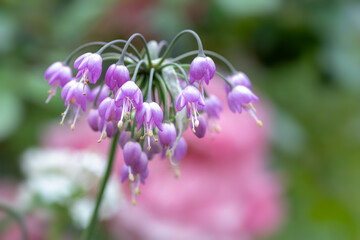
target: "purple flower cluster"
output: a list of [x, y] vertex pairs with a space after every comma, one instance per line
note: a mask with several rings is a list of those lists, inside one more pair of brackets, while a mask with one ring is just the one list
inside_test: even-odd
[[[45, 72], [45, 78], [51, 87], [47, 103], [55, 94], [57, 87], [61, 88], [61, 96], [64, 101], [66, 109], [62, 115], [61, 126], [69, 114], [72, 119], [71, 127], [73, 131], [80, 115], [87, 116], [88, 123], [92, 130], [100, 132], [99, 143], [104, 139], [114, 137], [115, 141], [119, 137], [119, 145], [123, 148], [124, 164], [121, 175], [121, 181], [129, 181], [132, 189], [134, 204], [136, 195], [140, 193], [139, 187], [140, 183], [144, 183], [149, 174], [148, 163], [157, 154], [169, 159], [175, 170], [175, 175], [180, 176], [178, 167], [181, 159], [186, 155], [187, 145], [182, 135], [189, 122], [193, 133], [199, 138], [203, 138], [207, 130], [220, 132], [220, 127], [217, 123], [223, 109], [222, 105], [217, 97], [208, 93], [205, 85], [209, 85], [217, 72], [215, 63], [209, 56], [205, 56], [201, 46], [198, 55], [193, 60], [189, 68], [179, 62], [165, 56], [160, 60], [152, 59], [147, 48], [151, 46], [159, 46], [155, 44], [145, 45], [145, 58], [128, 58], [127, 47], [132, 39], [131, 37], [123, 49], [118, 48], [115, 56], [121, 54], [119, 60], [115, 63], [111, 64], [102, 78], [103, 60], [102, 51], [110, 46], [114, 41], [104, 45], [97, 53], [88, 52], [79, 56], [74, 62], [74, 68], [78, 73], [73, 77], [71, 69], [66, 62], [57, 62], [51, 65]], [[240, 113], [244, 110], [254, 117], [258, 124], [262, 124], [255, 115], [256, 111], [252, 103], [259, 100], [251, 90], [251, 82], [243, 72], [237, 72], [226, 78], [225, 90], [228, 97], [228, 105], [232, 111]], [[164, 72], [168, 68], [178, 72], [178, 77], [169, 79]]]

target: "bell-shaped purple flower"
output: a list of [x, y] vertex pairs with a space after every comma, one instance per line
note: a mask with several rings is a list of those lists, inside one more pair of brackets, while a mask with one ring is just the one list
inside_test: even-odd
[[117, 128], [116, 122], [112, 121], [106, 121], [100, 117], [99, 112], [99, 111], [95, 109], [91, 109], [89, 114], [88, 117], [88, 123], [92, 130], [97, 131], [101, 131], [101, 134], [99, 140], [98, 138], [98, 143], [99, 143], [104, 139], [107, 137], [113, 137], [116, 133], [118, 129]]
[[[228, 81], [234, 86], [238, 86], [241, 85], [246, 87], [250, 89], [251, 89], [251, 83], [248, 77], [242, 72], [237, 72], [236, 74], [228, 77]], [[229, 93], [231, 89], [229, 85], [225, 83], [225, 89], [227, 93]]]
[[105, 76], [105, 82], [109, 88], [113, 91], [114, 91], [120, 88], [125, 82], [130, 81], [130, 75], [128, 70], [126, 66], [124, 65], [112, 64], [108, 69]]
[[127, 131], [122, 131], [120, 134], [119, 139], [118, 141], [121, 148], [123, 149], [126, 143], [129, 142], [129, 141], [131, 137], [131, 133]]
[[137, 142], [130, 142], [126, 143], [123, 149], [123, 154], [126, 165], [130, 166], [134, 166], [137, 162], [141, 156], [142, 150], [140, 144]]
[[122, 112], [119, 123], [118, 122], [118, 127], [121, 128], [123, 124], [123, 120], [126, 114], [126, 118], [129, 118], [132, 108], [136, 109], [140, 108], [143, 104], [143, 96], [141, 91], [137, 85], [134, 82], [130, 81], [125, 82], [118, 91], [115, 98], [115, 102], [118, 107], [122, 106]]
[[198, 117], [199, 123], [199, 124], [196, 128], [195, 126], [195, 130], [194, 134], [199, 138], [203, 138], [205, 136], [207, 127], [208, 125], [207, 121], [201, 116]]
[[[149, 173], [148, 168], [148, 159], [145, 153], [141, 152], [141, 147], [139, 143], [129, 142], [124, 145], [123, 153], [125, 164], [127, 168], [122, 170], [122, 181], [124, 181], [126, 174], [131, 182], [132, 197], [133, 204], [135, 201], [135, 195], [141, 192], [139, 190], [140, 181], [144, 182]], [[137, 186], [134, 186], [134, 181], [136, 182]], [[129, 171], [127, 174], [125, 170]]]
[[259, 126], [262, 126], [262, 122], [259, 120], [255, 114], [256, 111], [252, 104], [252, 102], [257, 101], [259, 101], [258, 97], [249, 89], [247, 87], [240, 85], [238, 85], [231, 90], [227, 97], [229, 106], [231, 111], [235, 113], [236, 111], [240, 113], [241, 113], [243, 109], [249, 112], [250, 114], [256, 121]]
[[102, 86], [97, 86], [90, 91], [90, 94], [87, 95], [88, 99], [88, 102], [94, 102], [96, 99], [96, 104], [94, 104], [98, 107], [102, 101], [110, 95], [110, 90], [108, 86], [104, 85]]
[[206, 98], [205, 101], [206, 105], [204, 109], [207, 116], [207, 120], [210, 132], [212, 133], [215, 129], [216, 132], [220, 132], [221, 127], [217, 124], [217, 120], [215, 119], [219, 119], [220, 115], [220, 112], [223, 110], [222, 105], [218, 98], [214, 95], [210, 95], [210, 97]]
[[210, 57], [207, 57], [197, 56], [192, 62], [190, 66], [189, 75], [190, 73], [190, 83], [192, 84], [195, 82], [199, 82], [200, 86], [203, 81], [207, 84], [209, 84], [209, 82], [214, 76], [216, 71], [216, 67], [214, 62], [213, 61]]
[[76, 74], [76, 78], [82, 77], [82, 81], [87, 83], [88, 81], [93, 84], [95, 84], [99, 78], [101, 74], [102, 70], [102, 59], [100, 55], [96, 53], [92, 53], [88, 52], [80, 56], [75, 60], [74, 64], [74, 68], [78, 70], [79, 71], [77, 75]]
[[197, 117], [200, 114], [197, 112], [202, 110], [202, 109], [205, 105], [205, 101], [202, 95], [196, 87], [190, 85], [183, 89], [183, 90], [178, 96], [175, 103], [177, 111], [183, 110], [182, 109], [186, 106], [187, 110], [187, 114], [190, 119], [191, 117], [192, 125], [192, 129], [194, 133], [195, 131], [195, 126], [196, 128], [199, 124]]
[[48, 80], [49, 87], [50, 86], [52, 86], [51, 90], [49, 90], [49, 96], [47, 100], [46, 101], [47, 104], [54, 95], [55, 97], [55, 93], [58, 86], [63, 87], [72, 79], [72, 72], [70, 67], [66, 65], [65, 65], [61, 62], [56, 62], [51, 65], [50, 65], [46, 71], [44, 76], [46, 80]]
[[99, 119], [99, 114], [97, 109], [91, 109], [88, 116], [88, 123], [91, 129], [96, 132], [99, 131], [98, 125]]
[[[141, 181], [144, 185], [145, 184], [145, 180], [148, 176], [149, 175], [148, 164], [148, 159], [145, 153], [141, 152], [139, 156], [137, 154], [136, 156], [137, 158], [133, 160], [129, 166], [126, 161], [121, 172], [121, 180], [122, 182], [128, 179], [131, 181], [130, 186], [131, 186], [132, 200], [132, 204], [134, 205], [136, 204], [135, 199], [135, 195], [140, 194], [140, 188], [139, 190], [140, 183]], [[128, 145], [127, 143], [124, 147], [124, 161], [125, 159], [125, 151], [128, 151]]]
[[100, 117], [99, 116], [98, 123], [98, 129], [101, 130], [101, 134], [99, 139], [98, 142], [99, 143], [104, 139], [107, 137], [110, 138], [114, 136], [118, 130], [116, 122], [112, 121], [105, 121]]
[[209, 95], [211, 96], [205, 99], [205, 104], [206, 104], [204, 109], [206, 113], [209, 118], [215, 118], [219, 119], [220, 115], [220, 112], [223, 110], [222, 105], [219, 99], [214, 95]]
[[121, 107], [117, 107], [113, 98], [107, 97], [101, 102], [98, 108], [99, 112], [99, 115], [103, 120], [108, 121], [119, 121], [121, 116], [122, 111]]
[[181, 159], [186, 155], [187, 151], [187, 144], [184, 138], [182, 136], [179, 141], [174, 151], [173, 158], [173, 162], [177, 164], [178, 164]]
[[62, 99], [66, 100], [65, 101], [65, 106], [67, 106], [70, 104], [72, 104], [76, 106], [81, 106], [82, 110], [86, 112], [87, 102], [87, 98], [86, 96], [90, 91], [89, 87], [82, 82], [79, 82], [73, 79], [64, 86], [61, 93]]
[[[144, 152], [147, 156], [149, 160], [153, 159], [153, 158], [156, 154], [161, 153], [162, 149], [162, 148], [158, 140], [154, 138], [150, 138], [150, 142], [146, 141], [144, 141], [144, 148], [143, 146]], [[146, 148], [147, 150], [150, 145], [150, 150], [145, 151]]]
[[88, 86], [81, 82], [77, 82], [77, 81], [73, 79], [64, 86], [61, 93], [62, 99], [66, 100], [65, 101], [65, 106], [67, 107], [64, 113], [62, 113], [62, 119], [59, 125], [63, 125], [63, 123], [68, 112], [70, 108], [70, 106], [72, 106], [76, 107], [76, 109], [74, 115], [73, 124], [72, 122], [71, 129], [74, 130], [75, 128], [75, 124], [77, 120], [80, 110], [81, 108], [85, 113], [87, 106], [87, 100], [86, 93], [87, 95], [90, 91], [90, 90]]
[[164, 123], [162, 124], [163, 130], [159, 132], [159, 139], [161, 146], [165, 149], [171, 149], [173, 146], [175, 142], [176, 138], [176, 129], [173, 123]]
[[138, 132], [141, 128], [143, 124], [144, 126], [145, 136], [149, 137], [148, 138], [148, 148], [146, 149], [150, 150], [151, 149], [150, 138], [153, 137], [153, 129], [154, 129], [156, 125], [161, 132], [163, 128], [162, 129], [163, 112], [159, 105], [157, 103], [153, 102], [147, 103], [149, 102], [145, 102], [137, 111], [135, 116], [137, 123], [137, 130]]

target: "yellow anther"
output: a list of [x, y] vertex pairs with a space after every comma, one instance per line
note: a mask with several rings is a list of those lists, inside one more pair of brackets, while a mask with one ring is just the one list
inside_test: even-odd
[[148, 146], [147, 149], [149, 152], [151, 150], [151, 146]]
[[168, 149], [166, 152], [166, 157], [170, 157], [171, 151]]
[[136, 190], [134, 191], [135, 195], [137, 195], [141, 194], [141, 192], [139, 188], [138, 187], [134, 189]]
[[189, 118], [188, 121], [189, 122], [192, 120]]
[[221, 131], [221, 127], [218, 125], [217, 124], [214, 128], [216, 132], [220, 133]]
[[129, 179], [132, 183], [134, 180], [134, 176], [131, 172], [129, 175]]
[[148, 136], [151, 137], [153, 136], [153, 132], [150, 128], [148, 131]]
[[107, 135], [106, 131], [104, 132], [103, 132], [101, 137], [102, 139], [106, 139]]
[[65, 114], [66, 113], [61, 113], [61, 116], [64, 116]]
[[260, 127], [264, 126], [263, 125], [262, 121], [258, 120], [257, 123], [258, 126]]
[[53, 92], [50, 90], [48, 90], [48, 94], [51, 94]]
[[126, 113], [127, 118], [130, 114], [130, 112], [126, 112]]
[[118, 123], [118, 125], [117, 125], [119, 129], [121, 129], [123, 125], [123, 121], [121, 119]]
[[135, 206], [136, 206], [136, 202], [134, 198], [132, 201], [132, 205]]
[[144, 138], [144, 136], [140, 136], [140, 140], [143, 140]]
[[70, 128], [71, 128], [71, 131], [74, 131], [75, 129], [75, 125], [73, 123]]
[[63, 126], [63, 122], [61, 120], [60, 125], [61, 126]]
[[153, 141], [158, 142], [158, 139], [156, 138], [153, 139], [155, 140]]
[[102, 143], [100, 142], [103, 140], [99, 139], [97, 141], [98, 143]]
[[195, 133], [196, 133], [196, 132], [195, 128], [192, 128], [192, 132]]
[[137, 108], [133, 107], [132, 106], [132, 110], [135, 110]]
[[83, 93], [84, 97], [86, 94], [84, 91]]
[[198, 127], [199, 125], [199, 121], [197, 119], [195, 122], [195, 127]]
[[126, 122], [131, 123], [131, 120], [130, 119]]

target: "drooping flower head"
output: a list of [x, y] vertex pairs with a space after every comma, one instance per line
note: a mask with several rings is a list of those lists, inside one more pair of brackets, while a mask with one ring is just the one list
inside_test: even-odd
[[[117, 107], [113, 98], [109, 97], [106, 97], [100, 104], [98, 108], [98, 113], [101, 119], [104, 123], [100, 125], [104, 125], [103, 126], [100, 139], [97, 141], [99, 142], [106, 137], [106, 133], [110, 131], [112, 133], [113, 128], [114, 124], [116, 126], [117, 123], [120, 119], [122, 111], [121, 107]], [[110, 123], [112, 124], [107, 124]]]
[[101, 75], [102, 67], [102, 59], [100, 55], [96, 53], [92, 53], [88, 52], [80, 56], [75, 60], [74, 64], [74, 68], [78, 70], [79, 71], [77, 75], [76, 74], [76, 78], [80, 78], [81, 76], [81, 81], [85, 82], [85, 83], [89, 82], [93, 84], [95, 84]]
[[199, 124], [196, 128], [195, 126], [195, 132], [194, 134], [199, 138], [203, 138], [205, 136], [207, 127], [208, 125], [207, 121], [203, 116], [199, 116], [198, 118]]
[[249, 89], [247, 87], [240, 85], [238, 85], [233, 88], [228, 95], [228, 104], [230, 108], [231, 111], [235, 113], [236, 111], [240, 113], [242, 112], [242, 109], [248, 111], [250, 115], [254, 118], [259, 126], [262, 126], [262, 122], [258, 119], [256, 115], [255, 116], [256, 109], [253, 107], [252, 102], [257, 101], [259, 101], [258, 97]]
[[182, 136], [179, 141], [174, 151], [173, 160], [174, 163], [178, 164], [181, 159], [186, 155], [187, 151], [187, 144], [184, 138]]
[[[94, 104], [97, 108], [103, 100], [110, 95], [110, 90], [108, 86], [106, 85], [102, 85], [104, 86], [98, 86], [94, 88], [89, 92], [91, 93], [87, 95], [88, 97], [88, 102], [93, 102], [95, 103]], [[97, 101], [95, 102], [93, 101]]]
[[163, 130], [159, 132], [159, 139], [161, 146], [165, 149], [171, 149], [173, 146], [175, 142], [176, 138], [176, 129], [173, 123], [163, 123], [162, 126], [163, 126]]
[[107, 97], [101, 102], [98, 108], [99, 112], [99, 115], [103, 120], [108, 121], [119, 121], [121, 116], [122, 110], [122, 108], [117, 106], [114, 99], [110, 97]]
[[198, 111], [201, 111], [204, 106], [205, 106], [205, 102], [203, 97], [202, 95], [196, 87], [189, 85], [180, 93], [176, 99], [176, 103], [175, 101], [177, 111], [183, 110], [182, 109], [186, 106], [187, 110], [187, 114], [190, 119], [191, 117], [192, 125], [192, 131], [195, 132], [195, 127], [199, 126], [199, 122], [197, 118], [199, 114]]
[[156, 126], [161, 132], [163, 129], [162, 124], [163, 116], [163, 112], [159, 105], [157, 103], [153, 102], [147, 103], [149, 102], [145, 102], [137, 111], [135, 116], [137, 123], [137, 131], [141, 130], [142, 125], [144, 126], [145, 136], [149, 137], [148, 138], [148, 148], [146, 149], [150, 150], [151, 149], [150, 142], [150, 138], [153, 137], [153, 130]]
[[[148, 141], [144, 141], [144, 144], [143, 149], [145, 154], [147, 155], [148, 159], [148, 160], [152, 160], [154, 156], [162, 151], [162, 147], [158, 140], [159, 139], [152, 138], [148, 138], [150, 139], [149, 143]], [[150, 146], [150, 150], [147, 150], [149, 146]], [[161, 131], [160, 132], [161, 134]]]
[[61, 93], [62, 99], [66, 100], [65, 101], [65, 106], [67, 107], [64, 113], [62, 113], [62, 120], [59, 125], [62, 125], [68, 112], [70, 108], [70, 106], [72, 106], [76, 107], [74, 119], [70, 129], [74, 130], [75, 128], [75, 124], [77, 120], [79, 113], [80, 109], [82, 109], [85, 113], [87, 106], [87, 96], [86, 96], [90, 91], [89, 87], [82, 82], [79, 82], [73, 79], [64, 86]]
[[49, 96], [47, 100], [46, 101], [47, 104], [54, 95], [55, 97], [55, 93], [58, 86], [63, 87], [72, 79], [72, 72], [70, 67], [66, 65], [65, 65], [61, 62], [56, 62], [51, 65], [50, 65], [46, 71], [44, 76], [47, 81], [48, 79], [48, 85], [52, 87], [49, 91]]
[[[251, 82], [247, 76], [247, 75], [242, 72], [238, 72], [234, 75], [230, 76], [227, 78], [230, 83], [234, 86], [238, 86], [241, 85], [246, 87], [250, 89], [251, 89]], [[231, 89], [229, 85], [225, 83], [225, 89], [227, 93], [229, 93]]]
[[131, 81], [127, 81], [126, 83], [122, 85], [120, 89], [118, 91], [115, 98], [115, 102], [117, 106], [122, 106], [122, 112], [119, 123], [118, 122], [118, 127], [121, 128], [123, 124], [123, 119], [125, 115], [125, 113], [127, 118], [129, 117], [132, 109], [136, 109], [140, 108], [143, 104], [143, 96], [141, 91], [137, 85], [133, 82]]
[[122, 131], [120, 134], [119, 139], [118, 141], [121, 148], [123, 149], [126, 143], [130, 141], [131, 137], [131, 133], [127, 131]]
[[[139, 190], [140, 181], [144, 182], [148, 175], [149, 174], [148, 169], [148, 159], [145, 153], [142, 152], [140, 144], [136, 142], [129, 142], [125, 144], [123, 149], [123, 153], [125, 165], [122, 171], [122, 181], [126, 181], [126, 177], [131, 181], [132, 199], [133, 204], [135, 205], [135, 195], [141, 192]], [[134, 182], [137, 182], [135, 187]]]
[[124, 65], [112, 64], [108, 69], [105, 76], [105, 82], [108, 87], [113, 91], [114, 91], [120, 88], [125, 82], [130, 81], [130, 75], [128, 70], [126, 66]]
[[190, 83], [192, 84], [195, 82], [199, 82], [200, 86], [204, 81], [208, 86], [210, 80], [214, 77], [216, 71], [216, 67], [214, 62], [213, 61], [210, 57], [207, 57], [197, 56], [192, 62], [190, 66], [189, 75], [190, 73]]
[[223, 110], [222, 105], [218, 98], [214, 95], [210, 95], [210, 97], [206, 98], [205, 101], [206, 104], [204, 109], [207, 116], [208, 123], [209, 129], [212, 134], [213, 130], [220, 132], [220, 127], [217, 122], [217, 119], [221, 118], [220, 117], [220, 112]]
[[222, 110], [222, 105], [219, 99], [214, 95], [210, 95], [209, 97], [205, 99], [205, 107], [204, 109], [209, 119], [210, 118], [214, 118], [219, 119], [220, 117], [220, 113]]

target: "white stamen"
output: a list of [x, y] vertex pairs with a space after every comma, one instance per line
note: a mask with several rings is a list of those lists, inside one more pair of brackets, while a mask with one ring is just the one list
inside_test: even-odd
[[64, 113], [62, 113], [62, 119], [60, 123], [60, 126], [62, 126], [66, 116], [68, 112], [71, 105], [68, 105]]
[[79, 113], [81, 107], [79, 105], [78, 108], [77, 108], [73, 122], [71, 126], [71, 130], [74, 131], [75, 130], [75, 126]]
[[254, 118], [256, 122], [259, 127], [262, 127], [263, 124], [261, 120], [258, 119], [253, 110], [254, 109], [249, 108], [248, 112], [249, 112], [250, 115]]

